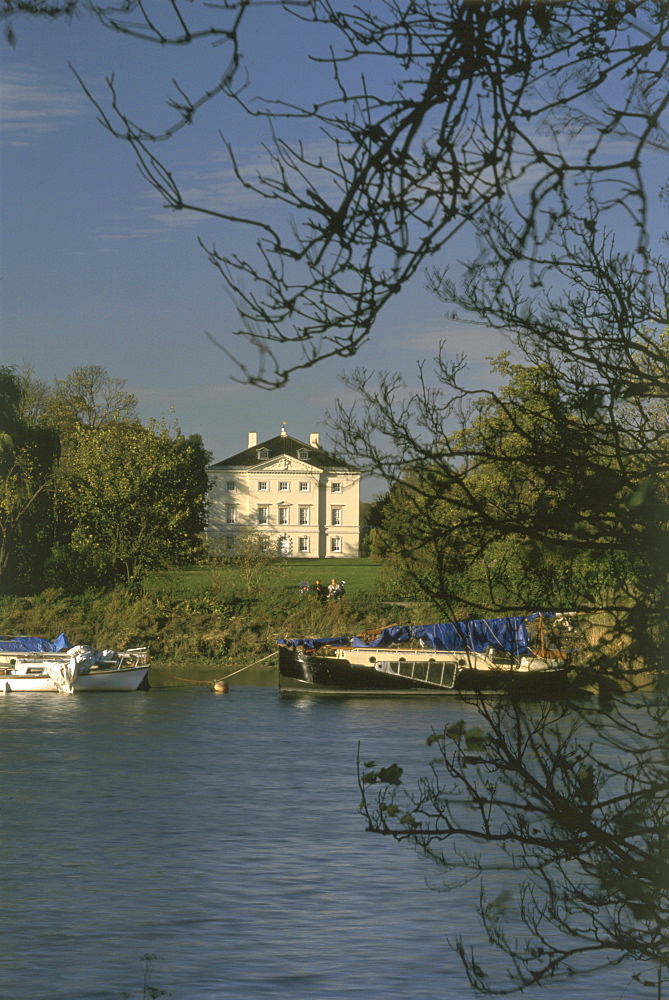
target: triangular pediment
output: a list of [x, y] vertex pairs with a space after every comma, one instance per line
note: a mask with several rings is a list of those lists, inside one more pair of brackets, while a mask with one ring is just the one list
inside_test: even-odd
[[322, 467], [312, 463], [289, 456], [283, 456], [270, 459], [252, 466], [247, 467], [247, 471], [254, 474], [259, 473], [276, 474], [280, 473], [295, 474], [312, 474], [322, 472]]

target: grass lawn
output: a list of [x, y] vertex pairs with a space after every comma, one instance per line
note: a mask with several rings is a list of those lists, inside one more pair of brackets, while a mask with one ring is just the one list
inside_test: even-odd
[[327, 585], [334, 576], [339, 581], [345, 580], [347, 592], [366, 591], [374, 591], [380, 563], [369, 558], [349, 559], [330, 559], [317, 560], [282, 560], [281, 572], [285, 579], [286, 586], [298, 587], [301, 581], [308, 580], [312, 586], [315, 580], [320, 578]]
[[[266, 569], [268, 581], [278, 586], [297, 590], [302, 580], [308, 580], [311, 585], [319, 578], [328, 585], [333, 576], [339, 581], [346, 580], [346, 592], [374, 592], [380, 563], [369, 558], [349, 559], [329, 559], [319, 560], [280, 559]], [[196, 594], [224, 582], [230, 584], [239, 573], [234, 564], [220, 565], [213, 564], [209, 566], [190, 566], [151, 574], [145, 581], [145, 589], [151, 592], [168, 591], [174, 593], [182, 593], [186, 596]]]

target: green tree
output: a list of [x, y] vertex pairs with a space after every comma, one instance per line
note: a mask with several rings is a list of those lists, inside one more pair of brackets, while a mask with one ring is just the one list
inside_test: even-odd
[[[515, 358], [504, 355], [493, 364], [503, 383], [499, 388], [474, 389], [464, 378], [464, 359], [437, 358], [434, 383], [424, 366], [412, 394], [400, 376], [357, 373], [351, 381], [360, 394], [359, 407], [338, 408], [339, 446], [354, 461], [394, 485], [383, 525], [401, 545], [396, 557], [417, 588], [446, 612], [532, 611], [559, 597], [606, 628], [585, 652], [577, 680], [592, 692], [584, 702], [546, 708], [477, 701], [480, 725], [448, 730], [429, 739], [440, 750], [427, 775], [405, 791], [398, 763], [362, 767], [363, 808], [371, 831], [410, 841], [458, 878], [478, 878], [481, 888], [479, 911], [489, 946], [507, 959], [506, 969], [484, 948], [453, 939], [475, 989], [489, 993], [510, 992], [559, 974], [571, 975], [627, 960], [660, 967], [659, 980], [667, 975], [666, 917], [669, 906], [666, 847], [669, 824], [669, 772], [666, 755], [669, 537], [668, 337], [666, 304], [667, 266], [661, 261], [613, 253], [606, 240], [590, 240], [584, 232], [581, 252], [572, 262], [553, 263], [549, 283], [530, 293], [520, 276], [491, 265], [463, 288], [435, 278], [435, 286], [445, 300], [515, 334]], [[488, 876], [513, 870], [503, 897], [490, 892]], [[645, 686], [643, 698], [624, 693], [633, 685]]]
[[104, 368], [96, 365], [77, 367], [66, 379], [56, 379], [45, 400], [43, 420], [58, 431], [65, 444], [79, 427], [95, 429], [108, 424], [131, 422], [137, 419], [137, 397], [125, 390], [126, 379], [111, 376]]
[[218, 546], [209, 541], [210, 554], [236, 568], [242, 579], [248, 595], [256, 598], [266, 593], [268, 573], [281, 559], [277, 546], [271, 546], [266, 535], [252, 528], [247, 527], [235, 533], [233, 546], [228, 548], [225, 542]]
[[147, 426], [128, 422], [76, 428], [71, 440], [66, 463], [62, 467], [57, 486], [57, 496], [62, 528], [67, 541], [52, 564], [51, 573], [55, 581], [63, 572], [70, 575], [70, 585], [84, 585], [90, 582], [136, 581], [149, 569], [182, 563], [198, 548], [205, 523], [207, 481], [204, 471], [209, 457], [198, 438], [186, 440], [179, 434], [173, 435], [165, 425], [153, 422]]
[[25, 383], [13, 368], [3, 367], [0, 371], [0, 588], [4, 591], [29, 588], [39, 582], [41, 566], [52, 540], [52, 510], [51, 491], [54, 468], [58, 454], [58, 436], [45, 429], [32, 425], [24, 419]]
[[[426, 375], [406, 406], [401, 403], [401, 380], [385, 375], [372, 392], [370, 378], [357, 376], [368, 418], [338, 417], [347, 454], [401, 487], [402, 501], [415, 505], [416, 548], [436, 558], [431, 591], [441, 598], [452, 553], [440, 541], [440, 531], [464, 547], [460, 564], [485, 568], [491, 555], [538, 551], [543, 560], [600, 559], [614, 570], [611, 605], [621, 640], [629, 629], [636, 653], [661, 670], [666, 626], [666, 356], [660, 332], [666, 325], [666, 267], [651, 260], [644, 162], [649, 150], [666, 145], [668, 5], [645, 0], [491, 3], [380, 0], [370, 6], [284, 0], [277, 9], [309, 25], [323, 42], [319, 64], [331, 73], [330, 83], [309, 89], [309, 106], [281, 105], [278, 85], [264, 102], [244, 79], [243, 41], [262, 5], [232, 2], [219, 6], [215, 23], [208, 5], [170, 3], [174, 30], [142, 0], [88, 5], [110, 28], [166, 47], [213, 42], [227, 44], [230, 59], [221, 72], [219, 44], [215, 84], [198, 96], [177, 82], [168, 126], [153, 130], [122, 109], [112, 78], [108, 105], [96, 104], [109, 131], [131, 146], [144, 176], [171, 210], [199, 211], [220, 220], [225, 231], [238, 223], [238, 208], [190, 202], [171, 165], [157, 155], [216, 98], [228, 99], [268, 126], [268, 169], [246, 176], [229, 148], [240, 183], [286, 212], [273, 223], [264, 212], [244, 220], [258, 236], [254, 254], [205, 249], [239, 307], [241, 336], [260, 352], [259, 368], [240, 358], [242, 377], [265, 387], [281, 384], [294, 372], [330, 356], [351, 357], [370, 334], [382, 310], [429, 262], [438, 266], [448, 245], [474, 235], [478, 242], [458, 281], [436, 272], [431, 285], [444, 302], [508, 333], [530, 375], [546, 382], [546, 398], [530, 393], [520, 370], [506, 372], [510, 395], [477, 393], [460, 380], [463, 362], [440, 356], [435, 390]], [[521, 909], [527, 945], [509, 951], [499, 928], [505, 905], [482, 910], [490, 942], [522, 963], [515, 982], [536, 981], [569, 965], [570, 959], [544, 962], [544, 915], [550, 920], [560, 899], [574, 904], [558, 931], [582, 936], [599, 956], [604, 932], [613, 943], [609, 953], [666, 962], [664, 868], [653, 868], [666, 834], [666, 699], [661, 685], [640, 710], [630, 738], [649, 733], [648, 757], [621, 763], [609, 798], [597, 799], [600, 823], [590, 822], [603, 746], [584, 759], [583, 744], [544, 740], [555, 720], [548, 718], [534, 730], [530, 709], [494, 728], [481, 704], [485, 732], [499, 741], [480, 764], [470, 764], [447, 739], [444, 764], [455, 785], [435, 791], [476, 807], [484, 825], [462, 825], [463, 843], [491, 851], [504, 832], [485, 820], [492, 799], [526, 802], [538, 825], [520, 825], [516, 850], [531, 859], [532, 837], [545, 835], [548, 858], [537, 907]], [[538, 765], [567, 791], [560, 801], [583, 801], [568, 837], [537, 792]], [[634, 886], [602, 880], [592, 893], [570, 878], [574, 859], [622, 875], [618, 853], [630, 849]], [[624, 233], [630, 256], [614, 253], [606, 231]], [[443, 829], [436, 825], [417, 844], [434, 853]], [[636, 907], [648, 935], [623, 932]], [[491, 988], [464, 947], [460, 949], [476, 983]], [[653, 783], [638, 797], [632, 781], [647, 768]], [[463, 580], [463, 600], [482, 602], [485, 578], [480, 593]], [[486, 587], [490, 603], [499, 601], [500, 574]], [[534, 563], [521, 557], [505, 588]], [[616, 726], [601, 735], [601, 743], [616, 750]], [[414, 814], [408, 816], [388, 832], [403, 836]], [[579, 589], [584, 606], [596, 603], [584, 584]], [[612, 696], [601, 676], [601, 705]], [[469, 766], [481, 767], [480, 782], [471, 781]], [[656, 881], [647, 897], [649, 871]]]
[[585, 244], [581, 256], [566, 267], [553, 267], [556, 289], [527, 314], [528, 298], [517, 299], [518, 284], [510, 276], [506, 293], [497, 271], [458, 295], [458, 305], [517, 334], [516, 362], [504, 354], [492, 366], [504, 383], [497, 389], [475, 390], [464, 378], [464, 362], [441, 355], [436, 362], [434, 383], [423, 368], [416, 390], [409, 393], [403, 379], [389, 373], [376, 378], [360, 370], [347, 380], [359, 395], [359, 407], [337, 409], [338, 447], [360, 466], [396, 485], [384, 522], [396, 541], [396, 560], [443, 613], [522, 612], [553, 600], [573, 610], [605, 612], [610, 617], [613, 639], [631, 639], [630, 653], [654, 668], [663, 669], [666, 651], [669, 479], [666, 391], [669, 372], [669, 342], [663, 292], [668, 271], [661, 261], [651, 276], [647, 261], [607, 254]]
[[360, 504], [360, 528], [361, 532], [360, 547], [361, 556], [378, 555], [377, 546], [378, 534], [383, 522], [383, 514], [389, 500], [389, 494], [376, 495], [372, 502]]
[[41, 427], [46, 426], [46, 413], [52, 389], [46, 380], [36, 377], [33, 364], [25, 363], [17, 370], [22, 390], [20, 406], [20, 415], [23, 422], [30, 426]]
[[184, 437], [178, 429], [173, 436], [173, 445], [177, 459], [177, 467], [175, 471], [175, 480], [177, 492], [189, 499], [184, 527], [186, 533], [193, 543], [193, 550], [197, 550], [200, 544], [205, 545], [204, 533], [207, 525], [208, 515], [207, 495], [211, 488], [211, 483], [206, 469], [212, 460], [212, 453], [206, 449], [200, 435], [194, 434]]

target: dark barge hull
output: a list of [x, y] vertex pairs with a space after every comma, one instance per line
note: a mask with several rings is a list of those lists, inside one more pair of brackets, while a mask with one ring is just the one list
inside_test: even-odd
[[[497, 694], [511, 692], [519, 696], [535, 697], [564, 695], [571, 687], [566, 669], [521, 671], [502, 666], [497, 669], [483, 670], [465, 666], [467, 661], [455, 660], [452, 654], [445, 653], [442, 659], [435, 653], [435, 664], [440, 670], [441, 684], [378, 669], [373, 665], [355, 664], [344, 658], [309, 653], [279, 645], [279, 688], [282, 693], [353, 694], [411, 694], [443, 696], [471, 693], [476, 694]], [[380, 662], [384, 651], [376, 650]]]

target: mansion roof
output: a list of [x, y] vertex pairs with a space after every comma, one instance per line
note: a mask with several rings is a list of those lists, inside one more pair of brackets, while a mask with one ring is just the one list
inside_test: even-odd
[[[284, 433], [258, 443], [230, 457], [213, 464], [209, 468], [213, 470], [235, 467], [253, 467], [276, 458], [287, 457], [298, 459], [323, 469], [335, 469], [353, 472], [357, 471], [354, 467], [319, 447], [301, 441], [289, 435]], [[267, 452], [260, 458], [259, 452]]]

